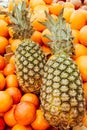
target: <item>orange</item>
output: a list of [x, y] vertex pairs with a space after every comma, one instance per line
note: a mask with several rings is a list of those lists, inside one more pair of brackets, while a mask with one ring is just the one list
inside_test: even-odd
[[5, 112], [4, 116], [4, 120], [7, 125], [11, 127], [15, 125], [16, 123], [17, 125], [17, 121], [16, 121], [14, 116], [14, 112], [16, 105], [13, 105], [10, 110], [6, 111], [8, 112]]
[[0, 20], [4, 20], [6, 23], [10, 24], [10, 17], [5, 15], [4, 13], [2, 14], [0, 14]]
[[5, 125], [6, 127], [4, 119], [2, 118], [4, 117], [0, 117], [0, 130], [5, 130]]
[[58, 3], [51, 3], [53, 4], [49, 5], [49, 13], [52, 14], [57, 15], [57, 17], [60, 13], [63, 7], [64, 6]]
[[13, 126], [11, 130], [32, 130], [32, 129], [29, 125], [29, 127], [19, 124], [15, 124], [17, 125]]
[[83, 125], [87, 128], [87, 111], [84, 116], [82, 121]]
[[83, 84], [84, 91], [86, 102], [87, 104], [87, 82], [86, 82], [84, 83]]
[[7, 76], [11, 74], [14, 74], [15, 72], [15, 66], [12, 64], [9, 63], [5, 66], [4, 71], [4, 75]]
[[39, 109], [37, 109], [36, 112], [36, 118], [31, 124], [32, 128], [38, 130], [44, 130], [50, 127], [49, 123], [47, 121], [44, 117], [41, 110]]
[[38, 96], [32, 93], [27, 93], [22, 96], [20, 101], [28, 101], [33, 104], [34, 104], [37, 109], [39, 106], [39, 98], [37, 97]]
[[75, 55], [74, 57], [76, 60], [77, 57], [87, 55], [87, 47], [84, 46], [84, 45], [77, 43], [78, 44], [74, 44], [75, 51]]
[[5, 87], [5, 78], [3, 74], [1, 72], [0, 75], [0, 91], [4, 89]]
[[75, 6], [70, 2], [64, 2], [63, 7], [65, 8], [69, 7], [67, 8], [75, 8]]
[[87, 25], [86, 25], [80, 29], [79, 38], [80, 43], [86, 46], [87, 46]]
[[46, 35], [51, 35], [50, 31], [46, 28], [47, 29], [43, 30], [41, 37], [43, 43], [46, 44], [51, 41], [51, 40], [46, 37]]
[[37, 5], [45, 5], [45, 2], [42, 0], [37, 0], [39, 1], [35, 0], [30, 0], [30, 3], [29, 1], [30, 8], [34, 9]]
[[4, 57], [0, 55], [0, 70], [3, 70], [5, 66], [5, 61]]
[[38, 5], [34, 7], [33, 12], [36, 13], [44, 13], [46, 11], [48, 13], [49, 13], [49, 9], [48, 6], [44, 5]]
[[87, 55], [83, 55], [85, 56], [80, 56], [77, 58], [75, 59], [77, 60], [75, 60], [81, 73], [81, 74], [83, 81], [87, 81]]
[[84, 12], [80, 10], [74, 10], [71, 15], [70, 18], [70, 24], [72, 29], [76, 29], [79, 30], [84, 26], [86, 25], [86, 16]]
[[9, 45], [10, 43], [11, 45], [14, 40], [11, 36], [8, 41], [9, 41]]
[[42, 43], [41, 34], [42, 36], [41, 32], [37, 31], [34, 31], [34, 32], [31, 37], [32, 40], [37, 43], [41, 45]]
[[[7, 24], [11, 24], [11, 21], [10, 16], [5, 16], [5, 18], [4, 19]], [[9, 33], [9, 32], [8, 31], [8, 33]]]
[[22, 92], [20, 91], [21, 90], [15, 87], [9, 87], [11, 88], [7, 88], [6, 91], [11, 95], [13, 99], [13, 103], [15, 104], [19, 103], [22, 96]]
[[16, 87], [17, 88], [19, 86], [17, 78], [17, 75], [15, 74], [9, 74], [6, 78], [6, 88], [12, 87]]
[[21, 42], [21, 40], [17, 39], [13, 40], [13, 41], [11, 45], [11, 49], [14, 53], [15, 52], [18, 46]]
[[8, 27], [8, 30], [10, 38], [14, 38], [13, 37], [14, 32], [12, 27]]
[[14, 65], [15, 67], [15, 60], [14, 62], [15, 56], [16, 55], [12, 55], [9, 60], [9, 63]]
[[1, 36], [0, 37], [0, 54], [4, 54], [5, 53], [5, 49], [8, 44], [8, 41], [5, 37]]
[[5, 91], [0, 91], [0, 105], [1, 103], [0, 108], [0, 112], [3, 113], [1, 112], [6, 112], [12, 107], [13, 101], [13, 100], [9, 93]]
[[73, 8], [66, 7], [65, 9], [64, 7], [63, 17], [65, 18], [66, 22], [69, 22], [70, 21], [70, 17], [74, 10]]
[[32, 15], [31, 19], [32, 25], [34, 30], [42, 32], [46, 27], [39, 22], [44, 22], [46, 19], [45, 13], [43, 12], [41, 13], [36, 13], [33, 15]]
[[84, 0], [84, 4], [87, 5], [87, 0]]
[[48, 46], [44, 45], [43, 44], [42, 49], [43, 51], [46, 56], [48, 56], [52, 54], [52, 52], [50, 48]]
[[42, 0], [47, 4], [52, 4], [52, 0]]
[[22, 125], [28, 125], [32, 123], [35, 118], [36, 114], [36, 109], [35, 105], [27, 101], [22, 101], [24, 102], [21, 102], [16, 105], [15, 112], [14, 111], [15, 118], [18, 123]]
[[[86, 21], [87, 19], [87, 10], [83, 9], [80, 8], [80, 9], [86, 16]], [[87, 9], [87, 6], [86, 7]]]
[[73, 42], [74, 43], [79, 43], [79, 30], [73, 29], [72, 30]]
[[68, 0], [74, 5], [75, 9], [79, 9], [80, 8], [82, 4], [82, 0]]
[[8, 25], [5, 21], [0, 19], [0, 36], [2, 36], [7, 37], [8, 35], [8, 29], [7, 25]]

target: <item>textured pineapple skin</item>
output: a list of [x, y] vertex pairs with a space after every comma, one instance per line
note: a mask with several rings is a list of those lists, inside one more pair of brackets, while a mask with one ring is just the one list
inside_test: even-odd
[[42, 50], [39, 45], [35, 43], [30, 40], [24, 40], [18, 47], [16, 50], [15, 55], [15, 60], [16, 72], [19, 83], [20, 88], [26, 93], [28, 92], [39, 93], [42, 82], [42, 78], [44, 67], [46, 60], [45, 56], [42, 51]]
[[47, 62], [44, 68], [44, 75], [42, 79], [43, 83], [41, 87], [40, 96], [41, 104], [41, 108], [43, 112], [44, 116], [49, 123], [53, 126], [59, 128], [59, 130], [68, 130], [68, 129], [77, 125], [80, 124], [85, 112], [85, 101], [83, 89], [82, 80], [77, 66], [71, 58], [65, 55], [59, 55], [61, 56], [56, 55], [54, 56], [52, 56]]

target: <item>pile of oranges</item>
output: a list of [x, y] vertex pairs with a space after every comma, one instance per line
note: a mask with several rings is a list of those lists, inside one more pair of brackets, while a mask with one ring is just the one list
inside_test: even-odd
[[[10, 19], [8, 15], [6, 18], [4, 14], [0, 14], [0, 130], [57, 130], [56, 128], [52, 128], [43, 116], [42, 112], [40, 109], [40, 104], [39, 97], [36, 95], [32, 93], [23, 93], [20, 88], [15, 71], [14, 54], [15, 51], [17, 47], [21, 42], [19, 39], [12, 39], [12, 29], [8, 26], [10, 23]], [[76, 10], [73, 4], [69, 2], [65, 2], [61, 1], [62, 2], [53, 3], [52, 0], [25, 0], [27, 1], [27, 5], [29, 4], [32, 11], [33, 9], [35, 13], [33, 14], [31, 19], [33, 27], [35, 30], [31, 38], [34, 41], [38, 44], [40, 44], [42, 48], [44, 53], [47, 54], [51, 53], [51, 51], [49, 47], [48, 46], [49, 39], [48, 39], [43, 35], [47, 34], [51, 35], [50, 34], [49, 30], [38, 22], [39, 21], [44, 21], [46, 18], [44, 14], [44, 10], [45, 11], [49, 12], [54, 19], [56, 19], [60, 12], [63, 7], [64, 7], [64, 11], [63, 16], [66, 20], [67, 23], [70, 23], [72, 30], [72, 34], [74, 38], [73, 41], [76, 55], [72, 57], [74, 59], [78, 66], [80, 70], [83, 81], [84, 92], [87, 103], [87, 11], [81, 7], [77, 8]], [[0, 10], [11, 11], [13, 6], [12, 7], [12, 3], [10, 0], [8, 7], [6, 9], [0, 6]], [[87, 115], [85, 115], [85, 116], [82, 122], [83, 122], [84, 126], [87, 127]], [[12, 53], [12, 54], [7, 61], [6, 57], [7, 59], [6, 54], [10, 54], [8, 53]], [[6, 49], [9, 45], [10, 46], [10, 50], [6, 50]], [[19, 1], [15, 0], [17, 4], [17, 2]], [[23, 0], [19, 0], [20, 2]], [[35, 19], [34, 21], [32, 20]]]

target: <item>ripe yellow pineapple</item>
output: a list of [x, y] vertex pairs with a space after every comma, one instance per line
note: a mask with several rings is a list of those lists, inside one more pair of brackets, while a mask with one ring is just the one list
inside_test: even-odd
[[44, 75], [42, 79], [43, 83], [41, 87], [40, 96], [41, 104], [41, 108], [43, 112], [45, 118], [46, 118], [50, 125], [54, 126], [55, 127], [59, 129], [57, 130], [68, 130], [71, 128], [80, 124], [84, 115], [85, 111], [85, 101], [83, 89], [83, 84], [80, 73], [78, 67], [71, 57], [74, 52], [74, 49], [72, 41], [73, 41], [72, 34], [71, 36], [72, 32], [71, 29], [69, 25], [66, 25], [66, 22], [64, 18], [63, 17], [63, 11], [62, 11], [56, 20], [52, 18], [53, 17], [48, 14], [46, 14], [48, 20], [44, 23], [43, 24], [48, 28], [52, 35], [50, 36], [47, 35], [48, 38], [53, 42], [49, 42], [49, 45], [53, 51], [53, 54], [46, 63], [44, 67]]
[[39, 93], [40, 87], [42, 83], [43, 70], [46, 60], [45, 55], [44, 55], [42, 50], [40, 46], [36, 43], [31, 40], [31, 36], [34, 30], [32, 28], [30, 20], [31, 16], [31, 14], [29, 12], [29, 8], [26, 8], [26, 4], [23, 0], [23, 2], [18, 4], [18, 7], [15, 3], [12, 13], [10, 15], [12, 23], [13, 34], [13, 38], [20, 39], [21, 41], [21, 43], [17, 48], [15, 52], [15, 60], [16, 72], [19, 83], [19, 84], [21, 88], [24, 92], [28, 92]]

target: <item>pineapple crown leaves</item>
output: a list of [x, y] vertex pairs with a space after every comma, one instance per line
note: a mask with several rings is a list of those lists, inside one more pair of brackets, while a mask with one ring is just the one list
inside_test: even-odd
[[30, 21], [31, 15], [29, 12], [29, 8], [30, 7], [26, 8], [26, 3], [24, 0], [22, 3], [18, 3], [18, 5], [15, 4], [15, 1], [14, 3], [12, 12], [10, 13], [9, 14], [12, 24], [9, 25], [12, 27], [13, 31], [13, 38], [17, 38], [21, 39], [30, 38], [32, 34], [34, 31], [32, 28], [33, 28]]
[[46, 35], [44, 36], [51, 40], [52, 41], [47, 44], [51, 47], [51, 48], [53, 51], [53, 53], [58, 53], [56, 54], [64, 53], [69, 54], [71, 56], [73, 53], [74, 55], [74, 49], [73, 42], [72, 31], [69, 24], [66, 24], [66, 22], [63, 16], [63, 10], [64, 10], [63, 8], [60, 14], [57, 18], [58, 19], [54, 19], [51, 15], [46, 12], [45, 12], [47, 19], [46, 21], [42, 23], [42, 24], [46, 26], [51, 33], [51, 35]]

